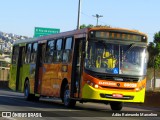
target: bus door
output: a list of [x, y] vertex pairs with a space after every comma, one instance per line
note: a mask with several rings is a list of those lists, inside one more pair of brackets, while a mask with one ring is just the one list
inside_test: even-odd
[[85, 47], [84, 42], [85, 39], [83, 38], [79, 39], [75, 39], [74, 52], [73, 58], [72, 73], [71, 88], [71, 97], [75, 97], [78, 98], [80, 97], [81, 81], [82, 72], [83, 64], [83, 52]]
[[23, 62], [25, 54], [25, 47], [23, 46], [24, 47], [19, 47], [19, 51], [18, 58], [17, 67], [16, 80], [16, 89], [17, 91], [21, 91], [22, 87], [22, 80], [23, 66]]
[[34, 89], [34, 93], [36, 93], [40, 94], [41, 90], [42, 81], [42, 77], [43, 67], [41, 66], [43, 66], [44, 52], [42, 52], [46, 50], [45, 49], [46, 45], [43, 43], [44, 44], [40, 43], [38, 45], [37, 55], [36, 64], [35, 79]]
[[19, 46], [13, 46], [12, 59], [10, 70], [10, 74], [9, 87], [14, 90], [16, 90], [16, 85], [17, 75], [16, 77], [17, 73], [17, 65], [18, 67], [17, 63], [18, 65], [19, 50]]

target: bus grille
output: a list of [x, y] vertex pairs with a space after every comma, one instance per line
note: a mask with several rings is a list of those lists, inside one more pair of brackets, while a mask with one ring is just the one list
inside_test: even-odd
[[101, 86], [99, 87], [112, 89], [123, 90], [134, 90], [136, 88], [126, 88], [114, 87], [105, 86]]
[[110, 76], [103, 74], [96, 74], [93, 76], [99, 79], [104, 80], [116, 81], [115, 78], [119, 78], [123, 81], [121, 82], [138, 82], [139, 78], [137, 77], [138, 78], [130, 77], [118, 77]]

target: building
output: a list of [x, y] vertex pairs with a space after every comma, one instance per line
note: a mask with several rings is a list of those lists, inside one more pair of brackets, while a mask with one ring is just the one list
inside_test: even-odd
[[4, 40], [3, 42], [1, 38], [0, 41], [0, 50], [3, 50], [4, 42]]

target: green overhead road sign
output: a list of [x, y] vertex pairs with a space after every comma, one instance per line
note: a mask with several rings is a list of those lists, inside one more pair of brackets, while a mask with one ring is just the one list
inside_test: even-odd
[[45, 28], [39, 27], [35, 27], [34, 33], [34, 37], [39, 37], [52, 34], [56, 34], [60, 32], [60, 29], [54, 28]]

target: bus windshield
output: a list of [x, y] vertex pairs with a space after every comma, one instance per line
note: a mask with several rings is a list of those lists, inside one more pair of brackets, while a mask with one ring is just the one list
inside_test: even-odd
[[147, 59], [147, 51], [145, 47], [137, 46], [133, 45], [135, 44], [131, 44], [123, 45], [125, 44], [120, 44], [114, 43], [116, 44], [111, 43], [107, 43], [103, 41], [89, 41], [88, 44], [85, 63], [85, 68], [89, 70], [101, 73], [115, 74], [132, 75], [140, 76], [141, 75], [146, 75]]

